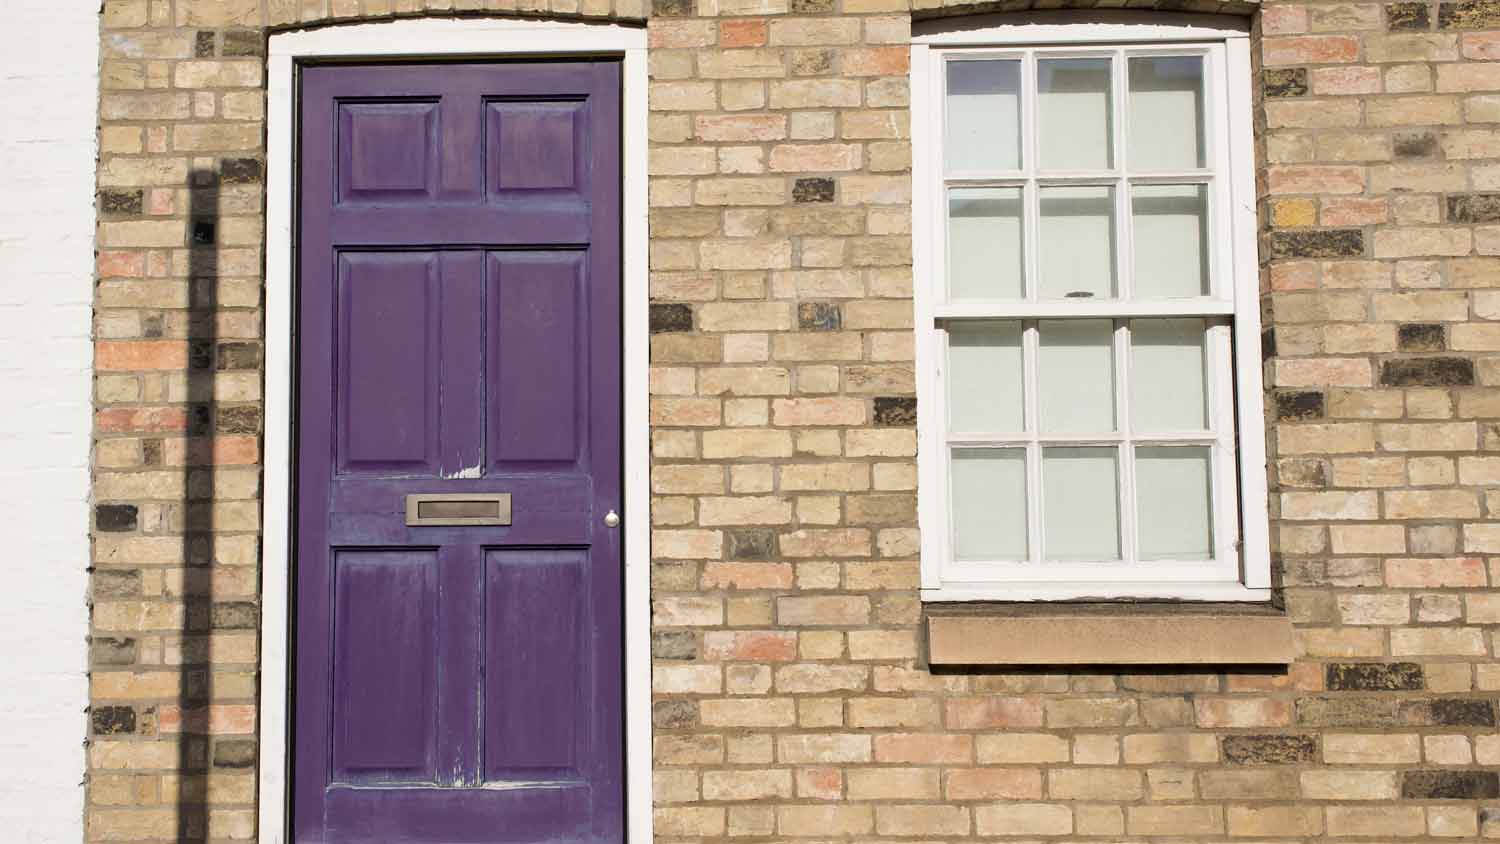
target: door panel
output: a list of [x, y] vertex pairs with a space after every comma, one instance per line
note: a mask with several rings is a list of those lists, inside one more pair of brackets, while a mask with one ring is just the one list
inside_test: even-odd
[[345, 551], [334, 553], [335, 605], [334, 625], [333, 760], [334, 782], [365, 783], [385, 781], [436, 783], [437, 650], [435, 646], [437, 557], [431, 550]]
[[542, 463], [575, 463], [585, 455], [577, 434], [586, 428], [589, 412], [580, 363], [588, 359], [587, 312], [580, 305], [580, 288], [584, 273], [582, 252], [508, 252], [489, 255], [494, 307], [489, 309], [491, 335], [497, 338], [492, 357], [490, 449], [496, 469]]
[[[293, 828], [297, 842], [616, 842], [623, 838], [621, 536], [602, 522], [621, 502], [620, 405], [619, 70], [617, 61], [324, 66], [302, 68], [296, 591], [297, 602]], [[476, 526], [408, 525], [405, 498], [419, 493], [510, 495], [511, 524]]]
[[[484, 782], [489, 783], [547, 780], [576, 783], [580, 778], [579, 759], [587, 738], [578, 728], [587, 724], [585, 695], [591, 643], [582, 634], [588, 614], [582, 588], [587, 560], [583, 551], [568, 549], [490, 550], [486, 564], [486, 649], [493, 657], [485, 682]], [[541, 605], [551, 609], [544, 617], [533, 610]], [[516, 677], [529, 678], [525, 684], [512, 681]]]

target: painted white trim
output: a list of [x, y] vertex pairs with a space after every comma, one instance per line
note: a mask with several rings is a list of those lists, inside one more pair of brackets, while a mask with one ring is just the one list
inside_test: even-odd
[[[919, 414], [919, 520], [922, 527], [922, 597], [929, 601], [1142, 598], [1265, 602], [1271, 594], [1261, 377], [1249, 53], [1244, 21], [1210, 16], [1123, 12], [1080, 15], [1064, 13], [995, 16], [921, 24], [913, 44], [911, 77], [917, 390], [923, 413]], [[1220, 198], [1210, 203], [1210, 222], [1215, 232], [1217, 278], [1231, 280], [1231, 290], [1218, 281], [1210, 298], [1157, 305], [1101, 302], [1083, 306], [1044, 302], [948, 304], [940, 292], [945, 268], [944, 184], [942, 139], [943, 65], [946, 56], [1004, 56], [1021, 60], [1028, 80], [1034, 52], [1074, 55], [1078, 44], [1094, 45], [1089, 54], [1111, 55], [1118, 67], [1126, 54], [1191, 51], [1205, 56], [1211, 92], [1207, 131], [1216, 157], [1204, 169], [1174, 176], [1176, 181], [1216, 182]], [[956, 442], [1021, 444], [1049, 440], [1034, 434], [951, 436], [946, 433], [946, 335], [935, 326], [936, 319], [1027, 319], [1090, 316], [1109, 317], [1190, 315], [1233, 319], [1237, 341], [1231, 353], [1227, 322], [1210, 329], [1205, 350], [1214, 376], [1208, 385], [1217, 429], [1183, 437], [1213, 446], [1216, 480], [1213, 491], [1216, 561], [1153, 563], [1150, 572], [1131, 571], [1130, 535], [1122, 536], [1126, 563], [1046, 564], [1044, 581], [1037, 556], [1041, 527], [1037, 501], [1028, 510], [1032, 558], [1005, 566], [951, 562], [946, 452]], [[959, 181], [1029, 187], [1036, 150], [1028, 132], [1022, 170], [960, 175]], [[1106, 173], [1077, 174], [1087, 181], [1161, 181], [1127, 175], [1117, 167]], [[1119, 469], [1126, 507], [1133, 507], [1128, 461]], [[1025, 366], [1034, 367], [1034, 330], [1023, 333]], [[1117, 382], [1128, 383], [1129, 358], [1117, 347]], [[1035, 120], [1030, 85], [1022, 84], [1022, 112]], [[1099, 439], [1116, 442], [1128, 434], [1128, 419], [1120, 418], [1117, 433]], [[1035, 278], [1035, 243], [1027, 249], [1028, 277]], [[1027, 236], [1033, 240], [1037, 221], [1028, 201]], [[1029, 431], [1035, 431], [1035, 396], [1028, 396]], [[1028, 449], [1028, 476], [1036, 477], [1036, 448]], [[1122, 98], [1123, 73], [1115, 72], [1116, 100]], [[1123, 121], [1117, 121], [1115, 142], [1124, 149]], [[1223, 386], [1237, 379], [1239, 391], [1231, 396]], [[1237, 431], [1223, 422], [1238, 415]], [[1116, 209], [1127, 228], [1130, 214]], [[1034, 373], [1028, 373], [1027, 390], [1034, 387]], [[1128, 254], [1116, 258], [1128, 267]]]
[[[100, 28], [98, 0], [6, 3], [6, 23], [12, 33], [0, 58], [0, 96], [11, 115], [0, 127], [0, 341], [0, 508], [7, 514], [6, 581], [0, 601], [6, 640], [0, 711], [0, 779], [0, 838], [18, 844], [84, 841], [90, 694], [88, 648], [90, 575], [91, 436], [94, 430], [93, 334]], [[126, 535], [104, 532], [101, 545]], [[110, 736], [92, 740], [113, 744]]]
[[291, 469], [294, 235], [295, 64], [314, 58], [623, 55], [622, 149], [624, 404], [625, 654], [626, 762], [628, 842], [646, 844], [652, 842], [650, 689], [648, 336], [647, 63], [645, 30], [616, 24], [508, 19], [417, 19], [352, 25], [272, 35], [270, 40], [267, 178], [266, 424], [262, 586], [262, 671], [260, 701], [259, 831], [263, 844], [285, 844], [287, 827], [289, 574]]
[[935, 46], [995, 46], [1021, 44], [1032, 46], [1054, 44], [1079, 45], [1098, 43], [1122, 44], [1248, 39], [1250, 17], [1130, 10], [1101, 11], [1085, 10], [994, 14], [935, 19], [913, 23], [913, 43]]

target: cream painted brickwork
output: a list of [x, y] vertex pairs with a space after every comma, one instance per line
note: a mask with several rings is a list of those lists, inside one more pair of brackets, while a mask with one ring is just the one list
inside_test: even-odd
[[[445, 0], [425, 10], [650, 19], [655, 824], [659, 841], [1245, 838], [1407, 840], [1500, 837], [1500, 734], [1496, 728], [1500, 559], [1500, 105], [1500, 3], [1315, 2], [1187, 6], [1255, 16], [1268, 397], [1276, 568], [1303, 655], [1287, 672], [1082, 670], [930, 673], [921, 662], [915, 493], [908, 51], [911, 12], [905, 0], [658, 0], [654, 8], [557, 0], [549, 7]], [[253, 839], [263, 158], [265, 28], [423, 12], [415, 1], [107, 0], [104, 7], [98, 237], [93, 696], [87, 837], [101, 841]], [[917, 8], [930, 16], [997, 6]]]
[[[0, 507], [7, 519], [6, 587], [0, 594], [0, 615], [8, 626], [0, 704], [0, 827], [7, 842], [78, 841], [82, 834], [84, 742], [88, 694], [86, 673], [90, 383], [91, 245], [94, 231], [93, 174], [95, 157], [98, 3], [91, 0], [27, 0], [6, 5], [6, 26], [27, 35], [0, 53], [0, 96], [9, 116], [0, 123], [0, 316], [0, 387], [5, 397], [0, 437]], [[50, 61], [56, 54], [73, 56], [69, 63]]]

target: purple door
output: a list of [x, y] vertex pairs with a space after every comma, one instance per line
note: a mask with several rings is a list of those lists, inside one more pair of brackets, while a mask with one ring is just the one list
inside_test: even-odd
[[293, 826], [296, 842], [620, 842], [623, 837], [621, 532], [606, 515], [621, 508], [619, 64], [594, 61], [305, 67], [301, 72], [299, 348]]

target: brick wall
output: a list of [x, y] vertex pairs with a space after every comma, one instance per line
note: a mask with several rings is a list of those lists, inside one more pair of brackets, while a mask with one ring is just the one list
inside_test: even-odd
[[[1304, 655], [1287, 673], [1088, 670], [931, 674], [919, 663], [912, 344], [906, 0], [657, 0], [650, 17], [655, 829], [659, 840], [1034, 837], [1438, 838], [1500, 836], [1500, 762], [1493, 632], [1500, 619], [1488, 555], [1500, 546], [1500, 349], [1500, 239], [1500, 62], [1500, 7], [1489, 3], [1270, 3], [1256, 16], [1268, 373], [1277, 568]], [[419, 11], [416, 1], [107, 0], [104, 8], [97, 328], [93, 692], [88, 829], [90, 840], [243, 840], [254, 836], [255, 701], [265, 27]], [[640, 7], [557, 0], [522, 12], [635, 19]], [[429, 2], [434, 12], [497, 10], [500, 2]]]
[[[0, 758], [12, 763], [0, 765], [0, 825], [7, 839], [18, 842], [77, 841], [81, 834], [84, 715], [87, 699], [85, 660], [88, 539], [91, 245], [93, 233], [94, 116], [96, 111], [98, 5], [88, 0], [23, 3], [6, 9], [8, 25], [28, 34], [0, 52], [0, 98], [10, 115], [0, 123], [0, 319], [0, 393], [4, 394], [0, 444], [0, 511], [6, 515], [6, 585], [0, 596], [0, 616], [6, 620], [5, 684], [0, 691]], [[48, 61], [60, 52], [77, 58], [68, 64]]]

